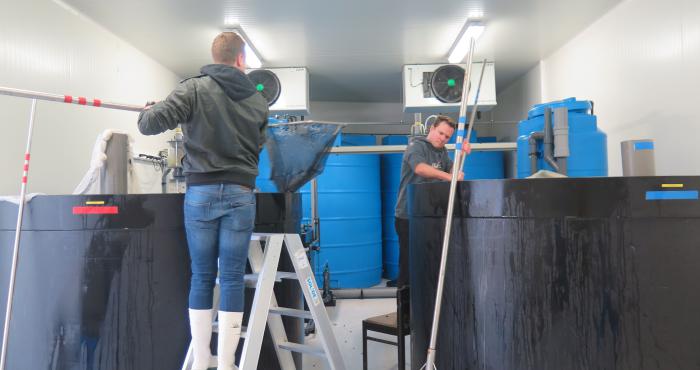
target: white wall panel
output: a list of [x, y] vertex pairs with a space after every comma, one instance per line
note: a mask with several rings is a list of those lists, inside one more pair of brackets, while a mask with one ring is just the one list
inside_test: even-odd
[[498, 100], [499, 104], [493, 111], [492, 119], [495, 121], [517, 121], [525, 119], [532, 105], [542, 102], [542, 85], [540, 64], [538, 62], [533, 68], [520, 78], [503, 90], [498, 95]]
[[[48, 0], [29, 0], [5, 4], [0, 15], [0, 86], [94, 98], [123, 103], [140, 104], [146, 101], [163, 99], [176, 84], [178, 79], [176, 75], [98, 25], [59, 3]], [[166, 146], [167, 134], [151, 137], [140, 136], [136, 127], [137, 113], [94, 108], [40, 101], [38, 105], [28, 191], [55, 194], [70, 193], [88, 168], [92, 147], [98, 134], [109, 128], [127, 131], [136, 139], [134, 146], [137, 151], [153, 153]], [[28, 99], [0, 96], [0, 174], [0, 194], [18, 194], [30, 104]]]
[[[499, 93], [497, 98], [498, 104], [492, 111], [482, 115], [482, 120], [487, 122], [476, 125], [479, 136], [495, 136], [500, 142], [515, 142], [517, 138], [517, 123], [526, 118], [528, 112], [534, 104], [540, 103], [542, 98], [541, 89], [541, 71], [539, 63], [524, 75]], [[505, 175], [509, 178], [515, 177], [517, 172], [517, 157], [515, 151], [505, 152]]]
[[[347, 122], [385, 122], [389, 123], [406, 122], [413, 122], [414, 114], [404, 113], [402, 103], [338, 102], [310, 101], [311, 113], [308, 118], [318, 121]], [[427, 117], [427, 114], [422, 117]]]
[[656, 141], [656, 168], [659, 175], [700, 175], [700, 146], [696, 145], [700, 134], [700, 112], [697, 108], [700, 98], [698, 87], [700, 83], [700, 4], [695, 0], [667, 0], [661, 6], [656, 0], [626, 0], [542, 62], [543, 100], [551, 100], [574, 96], [595, 101], [600, 126], [608, 135], [609, 175], [621, 175], [620, 140], [651, 138]]

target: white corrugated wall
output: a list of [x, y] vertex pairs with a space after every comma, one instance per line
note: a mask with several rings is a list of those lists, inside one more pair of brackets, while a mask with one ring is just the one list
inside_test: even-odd
[[[620, 140], [650, 138], [655, 140], [657, 175], [700, 175], [700, 108], [700, 14], [700, 3], [696, 0], [668, 0], [661, 3], [654, 0], [628, 0], [621, 3], [540, 63], [532, 72], [522, 78], [529, 79], [535, 74], [540, 73], [542, 85], [541, 101], [555, 100], [573, 96], [594, 101], [599, 125], [608, 135], [609, 175], [621, 176]], [[533, 101], [533, 92], [515, 96], [511, 104]], [[506, 104], [501, 93], [499, 104]]]
[[[162, 100], [177, 83], [178, 77], [172, 72], [90, 20], [61, 4], [50, 0], [28, 0], [6, 3], [0, 13], [0, 86], [94, 98], [130, 104], [141, 104], [149, 100]], [[29, 185], [29, 191], [56, 194], [70, 194], [88, 168], [92, 147], [98, 134], [108, 128], [129, 131], [136, 139], [134, 144], [136, 151], [154, 153], [166, 146], [167, 134], [151, 137], [141, 137], [136, 128], [137, 113], [101, 109], [49, 102], [38, 102]], [[19, 190], [30, 105], [30, 100], [0, 95], [0, 195], [18, 194]], [[155, 175], [151, 184], [155, 192], [159, 190], [159, 181]]]

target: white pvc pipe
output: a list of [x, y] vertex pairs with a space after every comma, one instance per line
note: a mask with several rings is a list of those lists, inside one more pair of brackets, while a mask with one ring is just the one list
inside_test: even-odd
[[23, 171], [17, 221], [15, 238], [14, 241], [13, 255], [5, 316], [3, 333], [2, 350], [0, 356], [0, 370], [5, 370], [10, 325], [13, 301], [16, 273], [18, 263], [18, 259], [22, 221], [25, 204], [28, 173], [32, 138], [36, 107], [37, 100], [32, 98], [32, 102], [30, 114], [28, 134]]
[[[399, 153], [403, 153], [406, 149], [408, 145], [371, 145], [369, 146], [345, 146], [333, 147], [330, 149], [330, 153], [337, 154], [376, 154]], [[495, 142], [493, 143], [472, 143], [471, 148], [472, 152], [481, 151], [517, 151], [517, 142]], [[446, 144], [445, 149], [449, 151], [454, 150], [456, 146], [455, 144]]]

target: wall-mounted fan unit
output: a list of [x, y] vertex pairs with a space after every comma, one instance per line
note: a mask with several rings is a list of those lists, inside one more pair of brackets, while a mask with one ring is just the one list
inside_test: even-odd
[[247, 71], [248, 76], [258, 91], [265, 97], [268, 102], [271, 113], [301, 115], [309, 115], [308, 74], [306, 67], [292, 67], [290, 68], [275, 68], [255, 69]]
[[[404, 112], [445, 113], [458, 111], [461, 100], [466, 64], [425, 64], [423, 65], [405, 65], [403, 71], [403, 90]], [[479, 110], [486, 111], [496, 106], [496, 96], [494, 63], [486, 62], [479, 100]], [[476, 88], [484, 63], [473, 63], [471, 79], [472, 89], [468, 98], [468, 104], [473, 106]]]

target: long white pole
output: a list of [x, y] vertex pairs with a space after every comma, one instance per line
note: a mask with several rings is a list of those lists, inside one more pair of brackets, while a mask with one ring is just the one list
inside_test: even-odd
[[466, 74], [463, 86], [455, 149], [455, 154], [452, 171], [445, 228], [442, 247], [442, 252], [441, 259], [432, 325], [431, 336], [425, 365], [422, 368], [429, 370], [435, 369], [436, 347], [441, 308], [446, 266], [449, 247], [449, 242], [453, 217], [455, 196], [457, 184], [458, 175], [461, 169], [462, 145], [466, 120], [467, 103], [470, 87], [471, 70], [474, 50], [476, 41], [472, 38], [470, 42], [470, 48], [467, 64]]
[[4, 95], [49, 101], [97, 107], [113, 109], [139, 112], [143, 110], [145, 105], [135, 105], [105, 102], [100, 99], [90, 99], [79, 96], [63, 95], [47, 93], [4, 87], [0, 87], [0, 95]]
[[[476, 118], [476, 114], [479, 106], [479, 99], [481, 87], [485, 70], [486, 69], [487, 59], [483, 59], [482, 68], [475, 96], [474, 104], [473, 104], [466, 137], [466, 141], [467, 145], [470, 145], [470, 138], [473, 130], [473, 126]], [[462, 160], [458, 167], [460, 171], [461, 169], [462, 171], [465, 160], [465, 157], [462, 157]]]
[[12, 310], [15, 282], [18, 260], [23, 214], [25, 206], [27, 183], [31, 146], [37, 99], [32, 99], [29, 123], [28, 135], [26, 147], [21, 186], [20, 198], [18, 208], [18, 213], [14, 243], [13, 255], [5, 316], [3, 333], [2, 350], [0, 357], [0, 370], [5, 370], [9, 333]]

